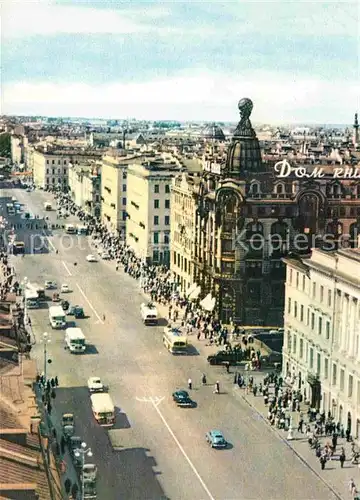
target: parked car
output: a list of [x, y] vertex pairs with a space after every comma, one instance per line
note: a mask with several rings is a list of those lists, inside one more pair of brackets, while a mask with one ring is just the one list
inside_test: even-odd
[[86, 261], [89, 262], [97, 262], [97, 259], [95, 255], [89, 254], [88, 256], [87, 254]]
[[59, 293], [55, 292], [52, 295], [52, 301], [55, 302], [59, 302], [60, 300]]
[[61, 303], [61, 305], [64, 311], [67, 311], [70, 307], [70, 303], [66, 300], [62, 300]]
[[210, 430], [206, 435], [206, 440], [212, 448], [226, 448], [228, 443], [227, 442], [224, 437], [221, 431], [217, 430]]
[[75, 319], [81, 319], [85, 317], [85, 316], [83, 308], [77, 305], [70, 307], [67, 314], [70, 315], [74, 315], [75, 317]]
[[51, 280], [46, 280], [44, 284], [44, 286], [46, 290], [55, 289], [57, 288], [56, 282], [55, 282]]
[[62, 284], [61, 287], [60, 292], [63, 293], [68, 293], [70, 292], [70, 288], [69, 285], [65, 284]]
[[231, 365], [235, 365], [239, 362], [244, 361], [244, 353], [240, 347], [235, 346], [233, 349], [225, 350], [220, 350], [216, 353], [208, 356], [207, 359], [210, 365], [218, 365], [228, 363]]
[[103, 251], [100, 255], [101, 255], [102, 260], [110, 260], [110, 258], [111, 258], [109, 253], [107, 251]]

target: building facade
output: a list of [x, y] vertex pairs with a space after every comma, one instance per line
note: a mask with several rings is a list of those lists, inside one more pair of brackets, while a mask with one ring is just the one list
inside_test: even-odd
[[74, 202], [86, 212], [94, 216], [99, 218], [101, 214], [101, 203], [100, 199], [101, 195], [101, 165], [97, 162], [91, 162], [69, 167], [69, 192]]
[[360, 249], [345, 249], [328, 253], [322, 250], [314, 250], [309, 258], [286, 258], [286, 283], [284, 323], [285, 330], [283, 352], [283, 375], [294, 388], [300, 390], [313, 407], [332, 414], [335, 420], [343, 424], [345, 430], [349, 429], [353, 437], [360, 440]]
[[194, 268], [193, 261], [194, 257], [195, 223], [196, 203], [194, 193], [195, 186], [200, 183], [200, 173], [191, 174], [184, 172], [174, 178], [172, 182], [171, 203], [170, 260], [170, 268], [173, 273], [178, 286], [179, 291], [185, 293], [194, 284]]
[[179, 166], [165, 164], [163, 160], [157, 161], [147, 161], [140, 165], [130, 165], [128, 169], [128, 190], [126, 239], [127, 243], [134, 251], [137, 256], [146, 259], [148, 263], [170, 265], [170, 223], [171, 189], [172, 179], [179, 171]]
[[[291, 169], [287, 163], [276, 164], [272, 161], [263, 161], [259, 142], [249, 119], [254, 103], [246, 98], [239, 102], [240, 120], [227, 151], [226, 161], [212, 170], [210, 162], [199, 184], [195, 189], [196, 204], [194, 254], [194, 280], [201, 288], [203, 297], [208, 294], [217, 299], [215, 309], [220, 319], [225, 322], [232, 320], [243, 325], [279, 326], [283, 324], [285, 267], [282, 258], [290, 249], [305, 254], [313, 247], [326, 245], [331, 248], [347, 235], [348, 245], [355, 245], [355, 235], [360, 227], [360, 184], [354, 179], [334, 179], [333, 172], [336, 166], [332, 159], [328, 165], [323, 165], [324, 177], [314, 177], [310, 174], [320, 166], [305, 161], [301, 164], [294, 162]], [[299, 177], [294, 167], [303, 169], [310, 177]], [[286, 176], [282, 176], [281, 168], [287, 169]]]

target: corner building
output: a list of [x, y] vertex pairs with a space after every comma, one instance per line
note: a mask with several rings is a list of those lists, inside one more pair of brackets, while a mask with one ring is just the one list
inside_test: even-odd
[[[194, 282], [201, 287], [201, 296], [209, 294], [216, 298], [215, 312], [223, 322], [231, 320], [243, 325], [279, 326], [283, 323], [285, 268], [281, 258], [290, 250], [306, 253], [314, 246], [323, 246], [323, 234], [331, 235], [336, 246], [340, 236], [349, 235], [349, 245], [355, 246], [355, 236], [360, 227], [360, 184], [350, 179], [343, 180], [333, 179], [331, 164], [323, 166], [326, 174], [323, 178], [297, 178], [293, 172], [287, 178], [279, 178], [274, 168], [275, 164], [263, 161], [258, 140], [250, 120], [253, 104], [249, 98], [243, 98], [239, 103], [240, 119], [228, 150], [226, 160], [218, 171], [204, 171], [200, 184], [193, 189], [196, 202], [194, 241]], [[310, 173], [316, 167], [310, 163], [291, 166], [302, 166]]]
[[332, 416], [344, 426], [355, 439], [360, 439], [360, 249], [351, 249], [328, 252], [314, 249], [310, 258], [284, 258], [287, 269], [284, 324], [285, 330], [283, 352], [283, 376], [296, 390], [300, 390], [305, 399], [309, 401], [311, 406], [321, 411], [331, 412]]

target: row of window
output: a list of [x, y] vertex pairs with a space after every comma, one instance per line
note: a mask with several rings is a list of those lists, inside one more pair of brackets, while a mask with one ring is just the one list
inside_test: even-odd
[[173, 264], [179, 268], [186, 273], [191, 273], [191, 264], [190, 260], [189, 260], [178, 253], [174, 251], [173, 254]]
[[[64, 174], [62, 175], [67, 175], [67, 170], [68, 169], [64, 168], [62, 173], [61, 171], [61, 168], [58, 168], [57, 173], [59, 175]], [[48, 167], [46, 170], [46, 174], [48, 175], [50, 174], [50, 170]], [[52, 168], [52, 175], [55, 175], [55, 168]]]
[[[158, 199], [154, 199], [154, 209], [159, 209], [160, 207], [160, 200]], [[165, 199], [164, 206], [165, 209], [170, 209], [170, 199]]]
[[[158, 244], [163, 243], [160, 241], [161, 239], [161, 232], [154, 232], [153, 235], [153, 242], [154, 244]], [[169, 244], [170, 242], [170, 233], [168, 232], [164, 232], [163, 235], [163, 242], [164, 244]]]
[[[334, 388], [337, 387], [343, 392], [345, 391], [345, 369], [343, 368], [338, 369], [337, 363], [332, 363], [332, 372], [330, 375], [330, 363], [329, 358], [316, 351], [314, 347], [309, 347], [304, 344], [304, 339], [300, 338], [299, 343], [299, 359], [304, 360], [308, 365], [310, 370], [316, 373], [321, 378], [327, 381], [331, 375], [331, 383]], [[353, 395], [354, 378], [352, 374], [348, 374], [347, 381], [347, 397], [352, 399]], [[293, 342], [288, 343], [289, 350], [290, 350], [295, 354], [297, 354], [297, 339], [295, 333], [293, 336]], [[360, 381], [357, 382], [357, 404], [360, 404]], [[291, 336], [290, 332], [287, 334]]]
[[[165, 184], [165, 193], [167, 193], [167, 194], [171, 192], [171, 188], [170, 184]], [[155, 184], [154, 187], [154, 193], [160, 193], [160, 186], [159, 184]]]
[[295, 272], [292, 268], [289, 268], [289, 273], [288, 284], [296, 287], [296, 289], [300, 290], [310, 295], [313, 300], [317, 300], [321, 303], [325, 303], [325, 299], [328, 307], [332, 307], [332, 290], [321, 285], [315, 282], [311, 282], [311, 290], [307, 289], [308, 282], [310, 285], [310, 281], [305, 274], [301, 273], [298, 271]]
[[[62, 162], [65, 166], [67, 164], [67, 160], [65, 159], [61, 160], [58, 160], [57, 164], [60, 165], [61, 165]], [[48, 165], [50, 164], [50, 160], [48, 158], [46, 161], [47, 166]], [[55, 164], [55, 160], [53, 159], [51, 162], [52, 166], [53, 165]], [[74, 162], [77, 163], [77, 162], [78, 161]]]
[[[324, 318], [320, 315], [317, 315], [307, 306], [306, 317], [305, 319], [305, 309], [303, 304], [300, 304], [296, 301], [293, 302], [291, 298], [288, 298], [287, 313], [300, 321], [305, 323], [307, 327], [309, 325], [312, 331], [317, 330], [318, 335], [322, 335], [325, 333], [326, 340], [330, 340], [330, 334], [331, 328], [330, 321]], [[316, 315], [318, 317], [316, 322]]]
[[[153, 221], [153, 225], [155, 226], [159, 225], [160, 217], [158, 216], [154, 216]], [[164, 218], [164, 225], [168, 226], [169, 224], [170, 226], [170, 216], [166, 215]]]
[[63, 182], [61, 183], [65, 184], [67, 183], [67, 179], [66, 178], [60, 179], [55, 179], [54, 177], [52, 178], [46, 178], [45, 181], [46, 185], [58, 183], [59, 183]]

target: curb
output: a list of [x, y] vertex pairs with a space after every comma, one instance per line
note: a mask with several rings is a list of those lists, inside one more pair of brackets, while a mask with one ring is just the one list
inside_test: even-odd
[[257, 413], [266, 424], [288, 448], [292, 450], [293, 452], [304, 465], [313, 472], [316, 476], [335, 496], [339, 500], [345, 500], [343, 496], [325, 479], [315, 470], [297, 450], [293, 447], [289, 441], [284, 438], [276, 428], [272, 426], [264, 415], [243, 395], [238, 392], [240, 389], [235, 388], [234, 386], [233, 391], [236, 397], [240, 397], [253, 411]]

